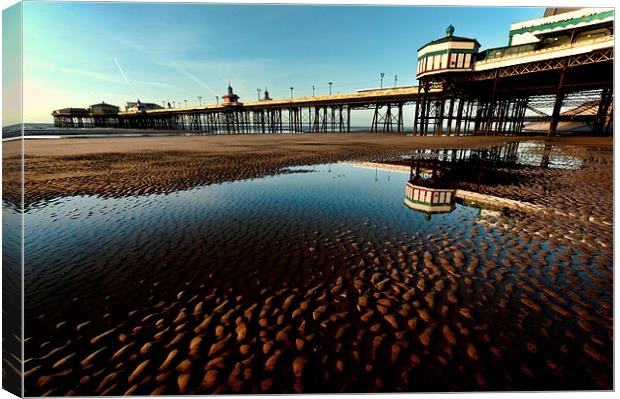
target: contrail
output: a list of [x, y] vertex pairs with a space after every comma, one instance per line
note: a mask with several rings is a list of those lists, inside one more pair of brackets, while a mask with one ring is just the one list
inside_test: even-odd
[[136, 88], [132, 85], [126, 76], [120, 64], [116, 58], [115, 57], [113, 58], [121, 74], [126, 82], [132, 89], [133, 90], [136, 97], [137, 98], [139, 98]]

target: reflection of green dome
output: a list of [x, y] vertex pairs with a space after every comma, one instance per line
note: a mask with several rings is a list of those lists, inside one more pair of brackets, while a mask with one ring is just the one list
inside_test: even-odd
[[451, 37], [453, 34], [455, 30], [454, 26], [450, 24], [446, 29], [446, 35], [449, 37]]

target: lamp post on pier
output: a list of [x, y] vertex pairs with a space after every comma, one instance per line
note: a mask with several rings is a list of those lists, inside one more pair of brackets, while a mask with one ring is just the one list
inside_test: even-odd
[[259, 88], [257, 88], [257, 100], [260, 101], [260, 97], [261, 89]]
[[185, 108], [187, 108], [187, 100], [186, 99], [184, 100]]
[[219, 96], [215, 96], [216, 98], [216, 104], [220, 105], [219, 104]]
[[396, 74], [394, 77], [394, 87], [397, 87], [397, 84], [398, 78]]
[[380, 85], [380, 89], [382, 89], [383, 81], [385, 75], [382, 71], [380, 74], [380, 81], [381, 81]]
[[313, 85], [312, 88], [312, 95], [314, 98], [315, 94], [315, 85]]
[[197, 97], [199, 100], [199, 105], [202, 106], [202, 101], [201, 103], [202, 97], [203, 96], [197, 96]]
[[291, 95], [291, 100], [293, 97], [293, 91], [294, 87], [290, 87]]
[[331, 97], [332, 91], [332, 84], [334, 83], [330, 82], [328, 83], [329, 85], [329, 94]]

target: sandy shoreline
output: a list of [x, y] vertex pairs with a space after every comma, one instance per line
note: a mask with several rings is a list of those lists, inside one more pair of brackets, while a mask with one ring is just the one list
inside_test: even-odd
[[[111, 197], [152, 193], [162, 193], [220, 182], [258, 177], [279, 172], [282, 167], [344, 161], [378, 161], [421, 148], [469, 148], [492, 145], [518, 140], [543, 140], [557, 144], [612, 148], [611, 138], [594, 138], [566, 137], [547, 140], [540, 137], [413, 137], [394, 134], [338, 133], [339, 134], [183, 136], [98, 138], [80, 138], [45, 140], [25, 140], [25, 205], [61, 196], [76, 195], [102, 195]], [[11, 202], [19, 201], [18, 167], [11, 167], [19, 161], [17, 149], [20, 142], [3, 142], [5, 168], [4, 179], [5, 183], [4, 196]]]
[[262, 153], [285, 150], [341, 151], [348, 148], [366, 145], [383, 147], [388, 146], [394, 150], [409, 150], [419, 148], [467, 148], [504, 143], [510, 141], [543, 140], [558, 144], [612, 146], [613, 142], [611, 137], [586, 137], [582, 136], [547, 138], [543, 136], [468, 136], [456, 137], [436, 136], [417, 137], [383, 133], [321, 133], [317, 134], [261, 134], [190, 136], [75, 138], [46, 141], [25, 140], [25, 151], [28, 156], [61, 156], [116, 152], [180, 151], [201, 152], [209, 154], [231, 154], [243, 152]]

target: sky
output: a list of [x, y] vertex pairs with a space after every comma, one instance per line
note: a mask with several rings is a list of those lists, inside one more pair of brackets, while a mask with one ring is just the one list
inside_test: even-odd
[[399, 85], [415, 85], [416, 52], [419, 47], [430, 41], [444, 36], [447, 25], [455, 25], [455, 35], [477, 38], [483, 48], [507, 46], [510, 23], [541, 17], [545, 8], [377, 6], [329, 6], [186, 4], [24, 2], [23, 18], [24, 121], [51, 123], [51, 110], [67, 107], [85, 107], [102, 101], [118, 105], [130, 101], [184, 103], [197, 106], [201, 95], [203, 104], [213, 103], [224, 94], [229, 80], [241, 101], [257, 100], [257, 88], [268, 88], [271, 98], [289, 98], [292, 86], [294, 96], [311, 96], [313, 84], [317, 95], [328, 94], [328, 82], [333, 82], [332, 93], [342, 93], [380, 86], [380, 72], [385, 73], [384, 86], [393, 86], [395, 74]]
[[21, 70], [21, 33], [22, 27], [21, 8], [13, 6], [3, 11], [2, 18], [2, 35], [3, 39], [2, 54], [2, 126], [12, 125], [19, 122], [22, 109], [21, 107], [22, 103], [21, 98], [22, 93], [21, 86], [22, 79]]

